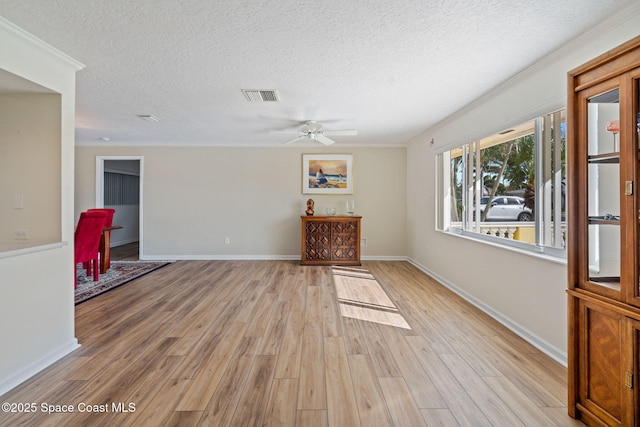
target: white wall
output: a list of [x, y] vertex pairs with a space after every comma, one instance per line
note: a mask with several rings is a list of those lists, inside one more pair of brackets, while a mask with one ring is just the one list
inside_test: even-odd
[[[12, 93], [0, 95], [0, 242], [8, 243], [14, 240], [14, 229], [29, 230], [29, 240], [14, 243], [46, 243], [61, 242], [60, 229], [61, 225], [60, 210], [61, 196], [60, 180], [50, 178], [60, 176], [60, 112], [61, 100], [59, 94], [41, 93]], [[16, 208], [15, 196], [20, 196], [22, 208]]]
[[[317, 214], [323, 213], [327, 207], [336, 207], [339, 214], [345, 214], [346, 200], [355, 199], [357, 214], [362, 215], [362, 237], [367, 237], [368, 245], [362, 248], [362, 258], [404, 258], [406, 254], [405, 220], [406, 216], [406, 148], [356, 148], [348, 149], [332, 148], [315, 147], [307, 149], [293, 147], [251, 148], [189, 147], [76, 147], [76, 215], [95, 204], [95, 156], [144, 156], [142, 214], [143, 218], [142, 243], [142, 257], [148, 259], [292, 259], [300, 256], [300, 215], [304, 214], [307, 198], [314, 198]], [[302, 195], [302, 153], [353, 153], [354, 195]], [[230, 245], [224, 245], [225, 236], [230, 238]]]
[[139, 218], [140, 212], [139, 205], [105, 205], [105, 208], [110, 208], [115, 209], [113, 220], [113, 224], [122, 227], [121, 229], [112, 230], [110, 241], [112, 247], [118, 246], [139, 241]]
[[435, 155], [445, 150], [503, 130], [542, 114], [566, 107], [567, 71], [640, 34], [640, 1], [620, 11], [614, 17], [489, 93], [416, 138], [407, 149], [407, 197], [408, 255], [415, 264], [438, 277], [441, 281], [497, 318], [558, 360], [566, 363], [566, 265], [531, 255], [436, 231], [435, 226], [436, 193], [435, 182]]
[[48, 91], [60, 94], [61, 122], [59, 133], [50, 137], [60, 142], [60, 161], [59, 172], [48, 178], [61, 182], [60, 211], [60, 226], [62, 243], [53, 244], [37, 248], [0, 253], [0, 342], [2, 347], [0, 361], [0, 395], [77, 347], [78, 343], [74, 336], [73, 261], [72, 242], [74, 233], [73, 210], [75, 71], [83, 66], [31, 36], [0, 17], [0, 69], [11, 73], [38, 84]]

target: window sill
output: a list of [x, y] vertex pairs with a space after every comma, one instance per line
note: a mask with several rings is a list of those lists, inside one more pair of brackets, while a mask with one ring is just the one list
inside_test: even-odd
[[483, 234], [460, 230], [435, 230], [446, 235], [452, 236], [488, 245], [498, 248], [538, 258], [559, 264], [566, 265], [566, 251], [562, 249], [558, 249], [549, 247], [542, 247], [531, 244]]

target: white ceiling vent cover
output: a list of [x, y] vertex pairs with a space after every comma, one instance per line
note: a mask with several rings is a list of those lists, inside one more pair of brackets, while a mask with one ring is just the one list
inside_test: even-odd
[[279, 102], [277, 91], [275, 90], [251, 90], [243, 89], [242, 91], [246, 99], [250, 102]]

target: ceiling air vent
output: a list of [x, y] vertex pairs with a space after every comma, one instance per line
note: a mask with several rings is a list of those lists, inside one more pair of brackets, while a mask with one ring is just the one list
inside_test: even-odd
[[246, 99], [250, 102], [277, 102], [279, 101], [276, 90], [249, 90], [243, 89], [242, 91]]

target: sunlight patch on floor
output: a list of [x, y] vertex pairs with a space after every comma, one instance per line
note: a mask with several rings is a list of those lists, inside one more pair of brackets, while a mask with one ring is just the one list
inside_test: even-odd
[[367, 270], [355, 268], [339, 267], [333, 267], [332, 270], [341, 316], [407, 329], [411, 329], [392, 301], [374, 277]]

